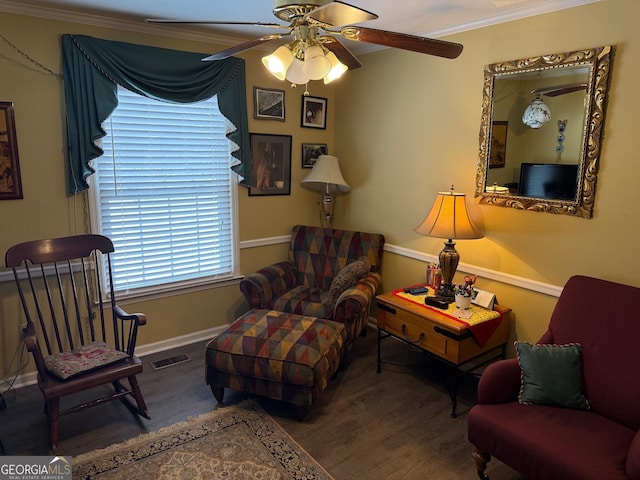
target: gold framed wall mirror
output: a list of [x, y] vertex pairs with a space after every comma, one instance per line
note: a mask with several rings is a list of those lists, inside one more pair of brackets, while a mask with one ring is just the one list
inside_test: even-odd
[[493, 64], [485, 66], [479, 142], [479, 158], [476, 176], [475, 197], [480, 197], [480, 203], [512, 208], [592, 218], [610, 72], [613, 53], [612, 45], [597, 48], [539, 56]]

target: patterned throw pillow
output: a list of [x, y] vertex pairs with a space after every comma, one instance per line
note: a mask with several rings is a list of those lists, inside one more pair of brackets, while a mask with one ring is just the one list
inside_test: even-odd
[[51, 373], [63, 380], [109, 365], [129, 357], [126, 353], [108, 346], [103, 342], [94, 342], [71, 351], [51, 355], [45, 358], [45, 368]]
[[521, 368], [521, 387], [518, 399], [521, 404], [541, 404], [561, 406], [571, 408], [587, 410], [591, 407], [583, 394], [582, 383], [582, 348], [580, 344], [574, 343], [561, 345], [551, 344], [532, 344], [525, 342], [516, 341], [515, 346], [519, 363]]
[[338, 272], [332, 281], [329, 291], [329, 311], [333, 311], [336, 303], [341, 294], [346, 290], [354, 286], [369, 273], [371, 266], [367, 256], [363, 256], [348, 264]]

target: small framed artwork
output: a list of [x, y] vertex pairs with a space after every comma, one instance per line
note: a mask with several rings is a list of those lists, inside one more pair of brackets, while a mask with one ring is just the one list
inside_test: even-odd
[[251, 152], [252, 185], [249, 189], [249, 196], [290, 195], [291, 191], [291, 156], [292, 136], [288, 135], [256, 134], [250, 134]]
[[506, 166], [506, 152], [508, 121], [492, 121], [491, 143], [490, 150], [489, 168], [501, 168]]
[[0, 102], [0, 200], [11, 199], [22, 199], [23, 197], [20, 172], [13, 105], [11, 102]]
[[260, 87], [254, 87], [254, 119], [285, 121], [285, 104], [284, 102], [285, 94], [284, 90], [268, 89]]
[[301, 124], [302, 127], [326, 129], [327, 98], [307, 96], [302, 95]]
[[328, 154], [327, 144], [318, 144], [302, 143], [302, 168], [311, 168], [314, 166], [317, 159], [320, 155], [324, 155]]

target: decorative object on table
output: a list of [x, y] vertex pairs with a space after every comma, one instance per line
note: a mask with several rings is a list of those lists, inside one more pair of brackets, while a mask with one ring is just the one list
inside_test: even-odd
[[549, 122], [551, 115], [551, 111], [538, 94], [531, 104], [524, 111], [522, 118], [523, 123], [533, 129], [537, 129]]
[[483, 234], [473, 222], [467, 210], [465, 194], [454, 191], [453, 185], [449, 192], [439, 192], [437, 196], [431, 211], [422, 223], [414, 230], [418, 233], [427, 236], [447, 239], [445, 247], [439, 254], [439, 260], [443, 283], [437, 294], [439, 299], [450, 303], [454, 301], [454, 294], [452, 281], [458, 265], [460, 256], [456, 250], [454, 239], [475, 239], [482, 238]]
[[332, 225], [336, 192], [347, 192], [351, 189], [344, 179], [341, 173], [337, 157], [330, 155], [320, 155], [312, 169], [306, 177], [302, 181], [302, 185], [309, 188], [322, 191], [323, 193], [321, 201], [324, 227], [331, 227]]
[[566, 127], [568, 120], [566, 119], [564, 120], [558, 120], [557, 125], [558, 123], [558, 131], [557, 140], [558, 144], [556, 146], [556, 162], [560, 162], [562, 153], [564, 150], [565, 133]]
[[300, 472], [304, 472], [304, 478], [319, 480], [333, 480], [332, 476], [321, 466], [252, 399], [226, 406], [151, 433], [144, 434], [119, 444], [112, 445], [104, 449], [92, 451], [73, 458], [73, 478], [107, 479], [112, 478], [134, 478], [138, 480], [153, 480], [161, 478], [174, 478], [181, 475], [185, 478], [239, 478], [253, 480], [269, 478], [288, 479], [300, 478]]
[[455, 284], [453, 287], [455, 299], [456, 306], [460, 309], [466, 310], [470, 308], [471, 304], [472, 298], [475, 292], [474, 285], [476, 277], [465, 276], [464, 281], [465, 279], [465, 284]]
[[307, 95], [302, 95], [301, 122], [301, 126], [304, 127], [311, 128], [326, 129], [326, 122], [327, 102], [327, 98], [314, 97]]
[[426, 284], [431, 287], [435, 289], [436, 275], [439, 274], [439, 267], [436, 263], [428, 262], [426, 268]]
[[[359, 24], [379, 18], [376, 14], [344, 2], [337, 2], [330, 0], [307, 0], [298, 3], [294, 0], [274, 0], [273, 15], [288, 24], [256, 22], [240, 22], [239, 24], [260, 26], [284, 31], [262, 36], [236, 45], [202, 59], [204, 61], [215, 61], [225, 59], [268, 42], [280, 40], [284, 37], [293, 37], [289, 42], [278, 47], [273, 53], [262, 58], [263, 65], [279, 80], [298, 85], [305, 85], [312, 80], [322, 80], [327, 84], [338, 78], [347, 70], [361, 67], [361, 63], [339, 39], [340, 36], [352, 42], [369, 43], [452, 59], [458, 57], [464, 48], [460, 44], [427, 38], [419, 36], [364, 27]], [[238, 22], [198, 20], [147, 19], [147, 23], [165, 23], [170, 24], [193, 23], [230, 25]]]
[[22, 199], [23, 197], [16, 136], [13, 103], [9, 102], [0, 102], [0, 200], [11, 199]]
[[489, 310], [493, 310], [494, 306], [497, 302], [496, 296], [494, 293], [476, 288], [475, 289], [475, 293], [472, 297], [472, 303], [479, 306]]
[[317, 158], [321, 155], [327, 155], [328, 151], [327, 144], [321, 143], [322, 144], [302, 143], [302, 168], [311, 168], [316, 164]]
[[508, 123], [507, 121], [493, 121], [491, 131], [491, 143], [489, 163], [489, 168], [501, 168], [505, 167], [506, 161], [506, 154]]
[[285, 121], [285, 94], [284, 90], [268, 89], [260, 87], [254, 86], [254, 118], [259, 119]]
[[291, 156], [292, 136], [287, 135], [254, 134], [250, 134], [251, 142], [251, 154], [253, 186], [249, 190], [249, 196], [289, 195], [291, 191]]

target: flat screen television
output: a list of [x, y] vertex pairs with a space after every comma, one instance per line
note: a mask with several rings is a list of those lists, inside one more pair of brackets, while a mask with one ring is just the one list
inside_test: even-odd
[[546, 199], [567, 200], [575, 200], [577, 192], [579, 165], [564, 164], [521, 163], [519, 190], [519, 194], [523, 196]]

